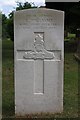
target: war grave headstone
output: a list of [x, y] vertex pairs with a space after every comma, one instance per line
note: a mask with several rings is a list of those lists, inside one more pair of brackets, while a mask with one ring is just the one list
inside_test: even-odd
[[43, 8], [37, 8], [33, 9], [23, 10], [15, 12], [14, 17], [14, 52], [15, 62], [14, 60], [15, 66], [14, 70], [15, 72], [15, 114], [23, 116], [27, 114], [44, 113], [50, 112], [51, 113], [55, 113], [62, 112], [63, 110], [63, 74], [64, 52], [64, 12], [62, 11], [54, 10]]

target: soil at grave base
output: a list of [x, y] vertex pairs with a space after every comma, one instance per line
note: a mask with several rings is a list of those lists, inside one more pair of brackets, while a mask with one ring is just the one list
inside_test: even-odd
[[22, 115], [18, 114], [15, 115], [15, 118], [45, 118], [43, 117], [48, 118], [58, 114], [62, 114], [63, 112], [54, 113], [46, 112], [47, 113], [42, 112], [40, 113], [34, 113]]

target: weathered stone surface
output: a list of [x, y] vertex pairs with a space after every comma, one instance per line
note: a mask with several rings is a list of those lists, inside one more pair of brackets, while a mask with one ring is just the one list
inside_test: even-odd
[[48, 112], [52, 113], [61, 112], [63, 111], [63, 67], [64, 55], [64, 51], [63, 47], [64, 47], [63, 43], [64, 39], [64, 12], [62, 11], [53, 10], [42, 8], [38, 8], [36, 9], [32, 9], [19, 11], [15, 12], [14, 19], [14, 37], [15, 39], [14, 44], [15, 70], [15, 111], [16, 115], [20, 115], [22, 116], [28, 114], [44, 112]]

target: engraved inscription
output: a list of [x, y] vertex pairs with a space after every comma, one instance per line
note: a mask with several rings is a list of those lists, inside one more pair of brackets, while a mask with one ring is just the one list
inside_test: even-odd
[[46, 15], [47, 16], [43, 15], [44, 16], [39, 15], [41, 16], [37, 15], [35, 16], [34, 14], [31, 18], [31, 16], [24, 17], [26, 18], [22, 21], [24, 22], [20, 21], [19, 22], [17, 27], [20, 28], [28, 28], [26, 29], [31, 28], [56, 28], [58, 24], [54, 17], [52, 16], [53, 17]]
[[43, 21], [38, 21], [34, 22], [36, 21], [30, 21], [32, 22], [28, 21], [29, 22], [25, 21], [25, 23], [22, 23], [21, 25], [21, 23], [17, 26], [16, 27], [20, 29], [21, 28], [25, 29], [34, 28], [44, 28], [42, 29], [47, 28], [56, 28], [57, 27], [57, 23], [55, 22], [50, 22], [49, 20], [49, 22], [45, 20]]
[[35, 33], [34, 47], [34, 51], [25, 52], [23, 58], [28, 59], [43, 59], [41, 60], [48, 59], [53, 59], [55, 57], [53, 52], [50, 52], [46, 50], [44, 43], [44, 33]]

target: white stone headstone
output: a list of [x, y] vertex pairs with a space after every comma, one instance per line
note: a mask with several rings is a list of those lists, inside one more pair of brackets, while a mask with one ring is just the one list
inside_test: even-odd
[[62, 11], [54, 10], [43, 8], [36, 8], [38, 9], [33, 9], [23, 10], [15, 12], [14, 17], [14, 44], [15, 70], [15, 111], [16, 115], [20, 115], [23, 116], [27, 114], [44, 113], [48, 112], [52, 113], [61, 112], [63, 111], [63, 71], [64, 51], [64, 41], [64, 12]]

